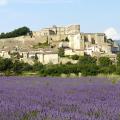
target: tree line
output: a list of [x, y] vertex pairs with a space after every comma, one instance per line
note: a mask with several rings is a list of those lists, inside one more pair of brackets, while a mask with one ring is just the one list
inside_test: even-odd
[[29, 34], [33, 34], [32, 33], [28, 27], [23, 27], [16, 29], [11, 32], [3, 33], [0, 34], [0, 39], [9, 38], [17, 37]]
[[57, 64], [59, 65], [50, 64], [44, 65], [36, 61], [34, 64], [35, 65], [31, 65], [18, 60], [13, 61], [12, 59], [6, 59], [0, 58], [0, 73], [4, 75], [23, 75], [24, 72], [30, 72], [37, 73], [37, 75], [44, 76], [61, 76], [61, 74], [71, 75], [69, 74], [73, 73], [79, 76], [79, 72], [82, 76], [95, 76], [102, 73], [103, 74], [116, 74], [120, 75], [120, 54], [118, 54], [117, 58], [117, 62], [116, 64], [111, 61], [108, 57], [101, 57], [97, 60], [96, 58], [88, 56], [80, 56], [78, 60], [78, 63], [74, 64], [70, 63], [70, 62], [66, 64]]

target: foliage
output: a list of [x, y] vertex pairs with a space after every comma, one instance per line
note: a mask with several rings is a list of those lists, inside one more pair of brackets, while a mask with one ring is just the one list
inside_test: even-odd
[[[13, 60], [11, 59], [6, 59], [0, 58], [0, 68], [1, 76], [3, 72], [6, 76], [17, 74], [21, 74], [25, 72], [31, 72], [38, 74], [38, 72], [40, 76], [61, 76], [63, 74], [70, 76], [70, 74], [74, 74], [77, 75], [81, 74], [83, 76], [94, 76], [98, 74], [116, 74], [120, 75], [120, 66], [112, 64], [110, 59], [104, 57], [99, 59], [99, 63], [97, 66], [96, 59], [89, 56], [81, 56], [79, 59], [77, 64], [73, 64], [70, 62], [69, 62], [65, 64], [60, 64], [56, 65], [52, 64], [44, 65], [39, 62], [36, 60], [34, 64], [35, 65], [31, 65], [27, 63], [22, 62], [18, 60], [11, 61]], [[75, 59], [80, 56], [74, 56], [74, 60]]]
[[14, 73], [16, 74], [20, 74], [24, 71], [23, 70], [24, 63], [21, 62], [17, 60], [14, 62], [13, 69]]
[[120, 66], [120, 53], [118, 53], [117, 56], [117, 66]]
[[41, 72], [41, 76], [42, 75], [48, 76], [46, 75], [51, 76], [60, 76], [61, 74], [65, 74], [70, 75], [71, 73], [75, 73], [77, 75], [80, 73], [82, 73], [83, 76], [90, 76], [97, 75], [99, 71], [98, 72], [98, 67], [97, 66], [92, 64], [93, 65], [88, 64], [90, 65], [85, 65], [71, 64], [67, 64], [65, 65], [52, 65], [48, 67], [48, 66], [44, 68]]
[[24, 114], [21, 120], [30, 120], [32, 118], [30, 117], [35, 118], [36, 117], [38, 112], [36, 111], [31, 111], [28, 113]]
[[79, 59], [78, 63], [82, 65], [91, 64], [96, 64], [96, 60], [97, 62], [96, 58], [88, 56], [81, 56]]
[[58, 54], [60, 57], [64, 57], [64, 48], [59, 48], [58, 50]]
[[111, 74], [116, 72], [116, 66], [115, 65], [111, 65], [109, 66], [105, 67], [107, 66], [101, 67], [100, 68], [100, 73], [107, 74]]
[[120, 75], [120, 66], [117, 66], [116, 70], [116, 74], [119, 75]]
[[47, 76], [47, 75], [50, 76], [59, 76], [64, 73], [65, 74], [75, 73], [76, 75], [78, 73], [77, 68], [78, 66], [77, 65], [69, 64], [64, 65], [60, 64], [62, 65], [55, 65], [45, 66], [45, 67], [41, 72], [40, 74]]
[[33, 70], [33, 66], [27, 63], [21, 63], [22, 69], [24, 71], [32, 71]]
[[111, 65], [112, 65], [112, 60], [111, 62], [110, 58], [106, 57], [100, 57], [98, 61], [99, 66], [102, 67], [107, 67]]
[[65, 39], [66, 42], [69, 42], [69, 40], [67, 36]]
[[78, 60], [79, 58], [79, 56], [78, 55], [74, 55], [70, 57], [74, 60]]
[[38, 62], [35, 62], [33, 66], [33, 71], [41, 71], [43, 68], [44, 67], [42, 63]]
[[99, 69], [97, 65], [93, 64], [87, 64], [89, 65], [85, 64], [87, 65], [83, 65], [81, 70], [82, 76], [95, 76], [99, 73]]
[[15, 52], [13, 53], [8, 53], [10, 54], [12, 59], [18, 59], [19, 60], [22, 56], [18, 53], [20, 52]]
[[18, 37], [24, 35], [28, 35], [26, 34], [31, 33], [30, 29], [27, 27], [23, 27], [19, 28], [14, 30], [14, 31], [6, 33], [1, 33], [0, 37], [1, 39], [5, 38], [9, 38]]
[[0, 58], [0, 71], [4, 71], [11, 70], [12, 66], [13, 68], [13, 63], [11, 59], [6, 59], [8, 58], [4, 59]]
[[50, 46], [49, 45], [47, 40], [46, 42], [42, 43], [38, 43], [37, 45], [33, 45], [33, 48], [42, 48]]
[[66, 38], [61, 40], [61, 41], [65, 42], [69, 42], [69, 40], [67, 36]]

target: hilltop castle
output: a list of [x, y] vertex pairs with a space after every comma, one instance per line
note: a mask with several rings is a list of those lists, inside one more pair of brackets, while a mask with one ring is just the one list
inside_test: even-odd
[[[33, 36], [36, 36], [47, 37], [48, 42], [51, 44], [56, 44], [62, 41], [66, 39], [66, 36], [69, 40], [68, 45], [66, 49], [65, 53], [69, 55], [76, 54], [73, 52], [75, 52], [80, 55], [85, 53], [90, 55], [93, 56], [97, 56], [98, 54], [105, 55], [113, 55], [113, 53], [115, 53], [119, 51], [119, 45], [117, 45], [114, 41], [110, 40], [107, 40], [106, 35], [103, 33], [81, 33], [80, 30], [80, 25], [69, 25], [71, 26], [61, 27], [54, 26], [50, 28], [45, 28], [41, 30], [38, 32], [33, 32]], [[62, 42], [64, 47], [64, 44], [66, 44], [65, 40], [64, 42]]]
[[[80, 29], [80, 25], [72, 25], [68, 26], [58, 27], [54, 25], [53, 27], [48, 28], [44, 28], [39, 31], [34, 31], [32, 32], [32, 36], [26, 35], [28, 36], [23, 36], [15, 38], [3, 39], [0, 40], [0, 48], [2, 53], [1, 54], [2, 57], [11, 57], [5, 52], [12, 51], [17, 48], [17, 52], [18, 50], [20, 54], [23, 54], [23, 60], [27, 62], [27, 61], [31, 60], [30, 61], [32, 60], [27, 58], [31, 58], [31, 53], [33, 58], [36, 56], [34, 55], [38, 55], [39, 61], [46, 64], [53, 61], [56, 63], [56, 64], [64, 60], [60, 60], [57, 53], [57, 49], [61, 47], [63, 47], [65, 51], [65, 56], [79, 55], [83, 55], [87, 54], [88, 55], [97, 57], [106, 56], [110, 57], [113, 60], [117, 59], [116, 58], [116, 54], [120, 49], [119, 45], [114, 42], [115, 41], [109, 40], [107, 39], [105, 34], [103, 33], [81, 33]], [[43, 49], [34, 49], [34, 46], [40, 43], [42, 44], [44, 43], [47, 42], [49, 46], [47, 48]], [[44, 59], [44, 56], [47, 56], [46, 58], [49, 58], [49, 61], [48, 59], [46, 63], [46, 59]]]

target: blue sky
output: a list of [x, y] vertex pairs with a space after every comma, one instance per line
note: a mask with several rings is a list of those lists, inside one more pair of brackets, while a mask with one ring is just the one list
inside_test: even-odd
[[81, 26], [81, 31], [84, 32], [103, 32], [107, 29], [111, 28], [111, 27], [118, 31], [119, 34], [120, 32], [120, 13], [119, 15], [120, 9], [120, 0], [0, 0], [0, 32], [7, 32], [19, 27], [26, 26], [30, 27], [33, 30], [38, 30], [44, 27], [46, 27], [54, 25], [59, 25], [80, 24]]

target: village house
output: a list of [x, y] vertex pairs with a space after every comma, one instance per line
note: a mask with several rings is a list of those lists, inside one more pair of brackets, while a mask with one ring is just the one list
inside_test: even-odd
[[31, 51], [27, 52], [23, 52], [19, 53], [22, 55], [21, 61], [23, 61], [30, 64], [34, 64], [35, 61], [37, 61], [43, 64], [51, 64], [49, 63], [54, 64], [59, 64], [59, 58], [58, 53], [51, 51]]

